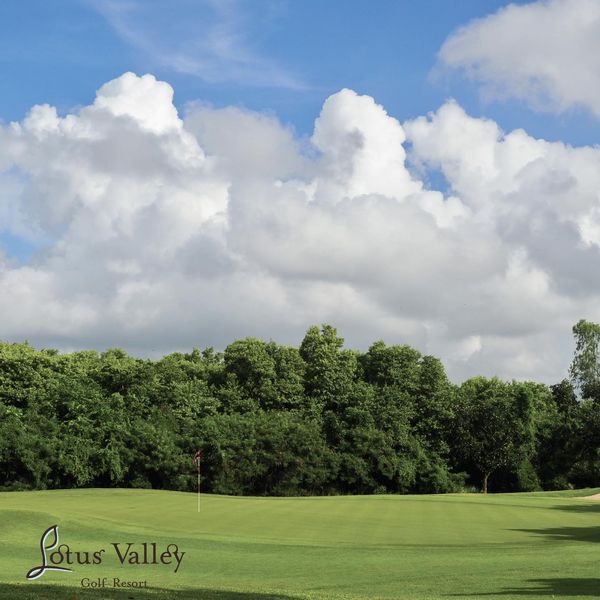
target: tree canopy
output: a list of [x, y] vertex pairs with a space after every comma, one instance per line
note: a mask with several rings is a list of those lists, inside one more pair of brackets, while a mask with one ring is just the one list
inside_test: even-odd
[[582, 320], [574, 327], [577, 349], [571, 370], [572, 380], [551, 385], [474, 377], [457, 386], [449, 381], [440, 360], [408, 346], [375, 341], [365, 353], [348, 349], [332, 325], [310, 326], [298, 349], [251, 337], [233, 342], [221, 353], [209, 348], [169, 354], [158, 360], [136, 358], [119, 349], [62, 353], [52, 349], [36, 350], [26, 343], [0, 343], [0, 487], [4, 489], [34, 489], [96, 486], [159, 488], [191, 491], [195, 489], [194, 451], [202, 450], [202, 487], [206, 492], [263, 495], [418, 493], [479, 489], [495, 491], [550, 489], [580, 485], [600, 485], [600, 410], [598, 345], [600, 326]]

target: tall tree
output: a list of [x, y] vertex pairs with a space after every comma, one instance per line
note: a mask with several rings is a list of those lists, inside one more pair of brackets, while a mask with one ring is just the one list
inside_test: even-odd
[[576, 344], [575, 354], [570, 369], [570, 373], [572, 381], [583, 397], [592, 398], [600, 401], [600, 358], [599, 354], [600, 334], [600, 324], [587, 321], [582, 319], [573, 328]]

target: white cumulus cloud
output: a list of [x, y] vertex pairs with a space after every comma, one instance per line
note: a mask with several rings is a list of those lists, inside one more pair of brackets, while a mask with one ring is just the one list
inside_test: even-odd
[[483, 84], [485, 95], [493, 97], [516, 97], [539, 109], [561, 112], [576, 107], [585, 108], [600, 118], [600, 2], [596, 0], [540, 0], [524, 5], [511, 4], [484, 18], [477, 19], [460, 28], [447, 39], [440, 50], [439, 57], [444, 65], [464, 70], [468, 76]]
[[[345, 89], [326, 99], [310, 140], [301, 139], [274, 117], [237, 108], [193, 104], [183, 120], [173, 105], [171, 86], [150, 76], [128, 73], [101, 87], [93, 104], [62, 117], [49, 105], [33, 107], [24, 121], [0, 127], [0, 227], [14, 237], [37, 242], [41, 249], [23, 265], [11, 259], [9, 246], [0, 260], [0, 330], [3, 338], [67, 348], [122, 346], [141, 355], [207, 345], [219, 347], [248, 334], [297, 344], [310, 324], [328, 322], [337, 326], [350, 345], [363, 348], [376, 339], [409, 344], [442, 357], [455, 380], [475, 374], [536, 378], [552, 382], [564, 377], [572, 349], [569, 329], [580, 317], [600, 320], [600, 149], [544, 142], [520, 130], [505, 134], [494, 122], [470, 117], [454, 102], [445, 103], [436, 113], [401, 124], [371, 98]], [[442, 170], [451, 191], [428, 190], [416, 173], [423, 169]]]

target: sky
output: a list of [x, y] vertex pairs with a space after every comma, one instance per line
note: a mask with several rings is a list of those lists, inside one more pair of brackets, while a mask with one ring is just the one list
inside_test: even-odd
[[455, 382], [477, 374], [555, 383], [566, 376], [573, 349], [571, 326], [580, 319], [600, 320], [600, 0], [545, 0], [510, 3], [494, 0], [358, 1], [224, 0], [4, 0], [0, 5], [0, 338], [63, 349], [122, 347], [136, 355], [153, 356], [194, 347], [224, 347], [235, 339], [251, 335], [297, 346], [309, 325], [327, 322], [337, 327], [347, 346], [364, 350], [375, 340], [412, 345], [424, 353], [441, 357]]

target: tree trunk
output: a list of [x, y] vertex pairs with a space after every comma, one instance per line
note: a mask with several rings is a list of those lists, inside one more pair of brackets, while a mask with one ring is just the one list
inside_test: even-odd
[[483, 493], [486, 494], [487, 494], [488, 490], [488, 485], [489, 473], [485, 473], [483, 479]]

